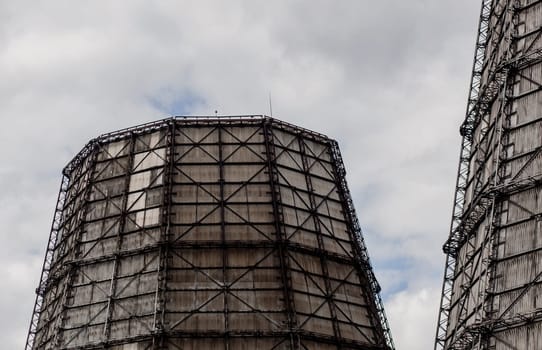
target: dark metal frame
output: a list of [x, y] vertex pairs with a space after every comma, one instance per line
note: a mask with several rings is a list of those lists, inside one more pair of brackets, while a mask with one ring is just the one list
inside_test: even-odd
[[[508, 210], [505, 204], [510, 203], [510, 195], [541, 185], [540, 178], [519, 179], [523, 168], [511, 178], [507, 171], [506, 164], [513, 160], [507, 153], [510, 134], [513, 130], [510, 123], [513, 102], [526, 95], [517, 95], [513, 87], [518, 76], [534, 83], [539, 87], [527, 93], [542, 91], [542, 84], [522, 75], [521, 71], [542, 61], [542, 49], [530, 49], [542, 36], [541, 29], [522, 36], [518, 35], [519, 13], [542, 2], [536, 1], [524, 6], [517, 0], [497, 1], [483, 0], [480, 18], [466, 118], [461, 128], [462, 142], [450, 234], [443, 248], [446, 255], [446, 261], [439, 316], [436, 335], [435, 350], [446, 349], [470, 349], [477, 345], [480, 349], [488, 349], [492, 346], [491, 339], [496, 337], [497, 332], [524, 320], [526, 316], [509, 323], [499, 311], [494, 309], [493, 298], [496, 294], [496, 267], [498, 263], [498, 247], [503, 244], [498, 233], [507, 225], [500, 219]], [[517, 52], [517, 41], [529, 36], [535, 37], [523, 52]], [[486, 217], [489, 223], [480, 242], [476, 242], [475, 234]], [[449, 320], [451, 308], [457, 308], [458, 314], [452, 329]], [[454, 295], [454, 285], [460, 278], [464, 279], [458, 295]], [[524, 168], [528, 166], [542, 149], [531, 151], [532, 156], [526, 161]], [[489, 167], [492, 171], [486, 179], [482, 177], [484, 167]], [[474, 310], [467, 314], [468, 301], [476, 303]], [[537, 276], [525, 290], [538, 283]], [[504, 52], [496, 50], [496, 46], [507, 48]], [[495, 105], [499, 107], [495, 115], [491, 110]], [[474, 172], [469, 174], [469, 167], [474, 163]], [[467, 191], [471, 191], [471, 196], [466, 200]], [[516, 298], [512, 305], [522, 297], [523, 293]], [[477, 282], [479, 287], [476, 291], [473, 287]], [[538, 119], [528, 123], [537, 123]], [[467, 327], [467, 320], [472, 324]]]
[[283, 229], [284, 217], [282, 210], [282, 204], [280, 187], [278, 186], [279, 180], [279, 175], [277, 171], [277, 159], [275, 151], [275, 146], [273, 138], [271, 120], [266, 120], [263, 125], [263, 132], [268, 163], [269, 181], [270, 179], [273, 213], [275, 220], [275, 228], [277, 239], [281, 276], [283, 287], [283, 292], [287, 315], [288, 327], [290, 330], [289, 340], [291, 349], [300, 349], [300, 344], [299, 333], [296, 331], [298, 327], [295, 304], [290, 291], [293, 289], [290, 271], [290, 263], [288, 255], [285, 252], [287, 248], [287, 236]]
[[367, 279], [379, 319], [385, 342], [393, 350], [395, 347], [391, 334], [391, 330], [389, 326], [380, 294], [381, 288], [374, 274], [363, 235], [363, 232], [354, 208], [353, 200], [346, 181], [346, 172], [337, 141], [331, 141], [330, 147], [335, 165], [336, 177], [341, 197], [348, 220], [351, 227], [351, 234], [353, 239], [357, 244], [355, 245], [356, 251], [356, 256], [361, 266], [359, 273]]
[[[277, 313], [286, 314], [286, 329], [278, 331], [259, 331], [257, 336], [281, 338], [272, 349], [287, 345], [292, 349], [306, 349], [305, 341], [316, 340], [323, 343], [336, 344], [338, 348], [394, 349], [393, 342], [380, 296], [380, 289], [371, 266], [362, 233], [346, 182], [344, 165], [336, 142], [323, 135], [264, 116], [222, 117], [174, 117], [103, 135], [90, 141], [63, 171], [64, 175], [27, 342], [26, 349], [40, 348], [47, 343], [34, 343], [43, 309], [43, 298], [48, 289], [65, 284], [60, 294], [61, 308], [54, 316], [61, 325], [70, 304], [70, 273], [89, 264], [112, 262], [113, 266], [111, 279], [89, 282], [97, 285], [109, 283], [109, 291], [101, 290], [104, 297], [94, 304], [102, 309], [94, 317], [105, 311], [104, 342], [81, 346], [62, 344], [62, 338], [57, 338], [57, 348], [87, 349], [111, 346], [123, 342], [109, 337], [114, 309], [126, 298], [121, 296], [124, 289], [117, 290], [120, 262], [134, 255], [151, 254], [142, 269], [128, 276], [129, 284], [141, 275], [156, 276], [155, 303], [153, 314], [136, 315], [127, 310], [118, 310], [137, 322], [153, 319], [148, 336], [127, 336], [125, 340], [136, 339], [148, 342], [148, 348], [169, 346], [176, 348], [169, 338], [199, 337], [222, 338], [227, 349], [230, 339], [256, 334], [229, 329], [228, 297], [245, 304], [251, 314], [258, 313], [278, 327], [283, 328], [268, 316]], [[234, 294], [245, 289], [234, 286], [234, 282], [211, 289], [216, 295], [173, 324], [168, 324], [167, 299], [171, 289], [168, 280], [170, 258], [184, 259], [178, 252], [186, 250], [213, 249], [222, 249], [222, 276], [225, 282], [229, 249], [252, 248], [266, 254], [252, 266], [243, 267], [241, 276], [261, 268], [258, 264], [272, 254], [277, 254], [279, 261], [278, 270], [285, 311], [258, 310]], [[191, 180], [190, 184], [205, 192], [207, 186], [219, 185], [219, 193], [208, 203], [199, 201], [182, 205], [205, 205], [215, 207], [194, 224], [198, 226], [213, 225], [205, 223], [205, 218], [219, 210], [221, 236], [220, 240], [201, 242], [172, 239], [172, 230], [183, 227], [172, 222], [174, 187], [183, 185], [175, 182], [175, 177], [184, 171], [175, 164], [184, 156], [176, 154], [177, 138], [185, 127], [211, 128], [210, 133], [217, 133], [218, 141], [192, 140], [186, 146], [206, 151], [207, 147], [218, 147], [218, 157], [207, 165], [219, 166], [218, 184]], [[155, 207], [162, 208], [159, 224], [148, 228], [139, 226], [131, 216], [134, 211], [127, 206], [131, 175], [139, 171], [133, 162], [136, 144], [141, 137], [156, 131], [162, 132], [160, 146], [147, 145], [150, 154], [155, 152], [154, 147], [164, 148], [163, 163], [155, 172], [164, 182], [156, 188], [161, 190], [162, 202]], [[229, 211], [244, 225], [253, 225], [243, 215], [232, 210], [229, 205], [271, 205], [273, 221], [258, 224], [274, 226], [275, 238], [262, 233], [263, 241], [232, 241], [226, 239], [225, 215]], [[112, 220], [110, 227], [94, 241], [83, 242], [78, 238], [69, 245], [62, 243], [61, 230], [70, 219], [79, 228], [77, 235], [82, 234], [83, 226], [94, 221], [83, 214], [95, 203], [100, 201], [111, 210], [111, 214], [103, 213], [102, 220]], [[202, 331], [189, 333], [174, 328], [195, 313], [205, 313], [203, 306], [220, 296], [224, 301], [225, 332]], [[338, 288], [351, 284], [350, 279], [355, 275], [364, 288], [364, 304], [350, 304], [369, 311], [371, 326], [360, 326], [343, 311], [335, 297]], [[233, 146], [245, 147], [262, 162], [229, 162], [227, 166], [251, 166], [258, 171], [251, 178], [237, 183], [225, 180], [227, 158], [222, 149]], [[321, 209], [329, 203], [341, 204], [350, 242], [333, 239], [345, 251], [339, 254], [325, 249], [323, 230], [333, 235], [332, 228], [326, 227], [322, 220], [339, 220]], [[292, 241], [286, 230], [296, 229], [285, 222], [283, 210], [295, 210], [314, 222], [314, 230], [306, 230], [317, 237], [318, 247], [312, 247]], [[90, 167], [92, 173], [81, 174], [83, 164], [96, 157], [109, 143], [126, 140], [124, 148], [97, 173], [93, 162]], [[90, 244], [92, 250], [112, 229], [116, 229], [116, 248], [111, 253], [92, 258], [86, 254], [78, 256], [79, 246]], [[269, 186], [271, 202], [230, 201], [238, 191], [247, 191], [250, 185]], [[125, 235], [140, 231], [150, 236], [159, 229], [159, 236], [154, 244], [126, 251], [121, 249]], [[292, 284], [292, 272], [300, 273], [308, 279], [323, 278], [322, 295], [296, 291]], [[232, 143], [225, 142], [228, 127], [253, 126], [263, 141], [237, 140]], [[295, 308], [294, 292], [325, 301], [312, 314], [302, 314]], [[97, 178], [108, 169], [112, 175], [103, 182], [124, 179], [124, 189], [111, 194], [97, 187], [101, 182]], [[317, 334], [304, 329], [305, 323], [314, 318], [329, 322], [333, 328], [333, 335]], [[359, 341], [345, 339], [341, 334], [341, 324], [349, 325], [361, 333], [374, 332], [376, 338]], [[322, 275], [314, 275], [297, 261], [296, 254], [317, 258], [322, 268]], [[293, 207], [283, 202], [281, 194], [286, 189], [299, 198], [307, 197], [306, 209]], [[333, 263], [352, 267], [342, 280], [330, 275], [327, 266]], [[305, 178], [307, 189], [299, 188], [288, 183], [286, 171], [294, 172]], [[86, 200], [65, 205], [71, 183], [82, 187], [70, 195], [75, 200], [84, 192]], [[300, 157], [299, 169], [280, 164], [279, 157]], [[313, 186], [313, 181], [328, 181], [330, 193], [318, 193]], [[275, 142], [275, 133], [291, 134], [292, 141], [285, 145]], [[316, 316], [317, 311], [326, 305], [330, 307], [330, 317]], [[327, 170], [328, 176], [324, 177], [311, 173], [316, 165]], [[237, 190], [226, 198], [225, 185], [238, 186]], [[318, 144], [324, 151], [316, 154], [306, 142]], [[204, 268], [185, 260], [191, 270], [204, 272]], [[67, 250], [60, 261], [54, 257], [62, 247]], [[254, 180], [263, 172], [268, 172], [268, 181]], [[344, 247], [351, 243], [354, 250], [354, 256]], [[98, 193], [98, 199], [90, 200], [88, 193]], [[292, 142], [296, 142], [297, 152], [289, 149]], [[58, 272], [53, 280], [50, 275], [51, 268]], [[257, 147], [263, 147], [263, 154], [258, 154]], [[331, 194], [336, 192], [339, 199], [332, 199]], [[157, 261], [156, 270], [148, 270]], [[85, 325], [72, 330], [81, 332]], [[127, 164], [120, 160], [128, 156]], [[144, 188], [138, 199], [148, 190]], [[66, 253], [77, 255], [69, 258]]]
[[51, 231], [49, 238], [43, 265], [39, 285], [36, 290], [36, 298], [35, 302], [29, 330], [25, 346], [25, 350], [31, 350], [35, 339], [43, 303], [44, 294], [46, 290], [52, 261], [56, 246], [56, 243], [60, 234], [64, 205], [69, 184], [69, 178], [66, 176], [62, 176], [61, 184], [54, 215]]

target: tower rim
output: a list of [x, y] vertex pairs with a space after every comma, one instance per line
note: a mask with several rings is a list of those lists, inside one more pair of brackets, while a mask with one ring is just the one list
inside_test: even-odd
[[178, 125], [197, 126], [233, 124], [231, 125], [269, 123], [280, 128], [285, 128], [322, 142], [335, 142], [337, 141], [324, 134], [313, 131], [267, 115], [250, 114], [248, 115], [225, 115], [221, 116], [207, 115], [185, 115], [173, 116], [137, 125], [132, 127], [120, 129], [103, 134], [88, 141], [83, 147], [66, 165], [62, 171], [63, 175], [69, 178], [74, 169], [89, 155], [94, 148], [100, 144], [118, 141], [134, 135], [139, 135], [167, 128], [172, 124]]

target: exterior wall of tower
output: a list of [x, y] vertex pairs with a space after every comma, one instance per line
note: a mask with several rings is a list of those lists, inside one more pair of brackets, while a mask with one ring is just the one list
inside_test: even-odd
[[344, 203], [345, 193], [341, 187], [332, 141], [323, 136], [266, 118], [244, 120], [185, 121], [173, 119], [151, 129], [98, 138], [69, 167], [70, 185], [66, 192], [62, 226], [55, 249], [33, 349], [89, 349], [98, 347], [122, 350], [163, 348], [182, 349], [388, 349], [367, 273], [358, 257], [359, 247]]
[[[476, 217], [475, 224], [466, 224], [465, 240], [458, 251], [447, 332], [447, 344], [450, 349], [486, 348], [491, 349], [535, 349], [542, 348], [542, 252], [541, 220], [542, 210], [542, 74], [541, 48], [542, 1], [509, 1], [502, 0], [493, 2], [481, 88], [498, 85], [487, 110], [480, 112], [481, 120], [474, 131], [463, 217], [464, 223]], [[504, 79], [498, 82], [499, 77], [497, 72], [504, 72]]]

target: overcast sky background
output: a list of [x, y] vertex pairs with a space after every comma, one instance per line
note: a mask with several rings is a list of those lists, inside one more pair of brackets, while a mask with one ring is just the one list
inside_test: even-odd
[[275, 117], [331, 136], [339, 141], [348, 172], [347, 176], [377, 277], [383, 288], [384, 303], [398, 350], [432, 349], [444, 263], [441, 247], [448, 233], [460, 142], [458, 128], [464, 116], [480, 4], [480, 0], [383, 0], [167, 1], [122, 0], [108, 1], [52, 1], [0, 0], [0, 284], [0, 336], [2, 349], [23, 349], [61, 176], [61, 169], [90, 139], [102, 133], [174, 115], [200, 114], [269, 114], [268, 96], [271, 92]]

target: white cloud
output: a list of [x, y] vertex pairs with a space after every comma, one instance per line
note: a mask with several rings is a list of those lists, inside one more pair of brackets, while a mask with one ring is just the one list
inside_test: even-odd
[[[0, 2], [0, 160], [0, 238], [0, 277], [6, 286], [0, 292], [0, 337], [7, 349], [21, 349], [27, 328], [60, 178], [60, 170], [88, 140], [102, 133], [164, 117], [171, 113], [214, 114], [268, 114], [268, 93], [272, 93], [274, 116], [332, 136], [340, 141], [351, 188], [377, 274], [380, 278], [398, 349], [425, 349], [432, 341], [436, 308], [444, 259], [440, 249], [448, 230], [459, 143], [458, 126], [463, 116], [479, 5], [471, 0], [362, 1], [301, 0], [285, 1], [156, 1], [130, 0], [109, 2], [39, 1], [9, 0]], [[407, 334], [417, 334], [425, 346], [412, 343]]]
[[388, 301], [387, 310], [390, 326], [392, 329], [397, 348], [410, 349], [432, 349], [436, 330], [437, 314], [434, 310], [438, 310], [438, 297], [441, 290], [430, 288], [421, 288], [423, 289], [408, 291], [403, 291], [396, 294]]

